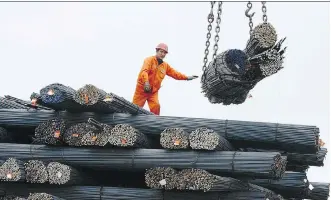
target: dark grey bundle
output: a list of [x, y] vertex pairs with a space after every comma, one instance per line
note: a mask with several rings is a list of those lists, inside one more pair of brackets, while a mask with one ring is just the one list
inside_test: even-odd
[[188, 133], [182, 128], [166, 128], [160, 135], [160, 143], [163, 148], [168, 149], [188, 149], [189, 147], [189, 133]]
[[18, 196], [12, 195], [8, 195], [7, 197], [7, 195], [3, 197], [0, 197], [0, 200], [28, 200], [26, 198]]
[[61, 119], [57, 118], [55, 119], [48, 120], [40, 124], [35, 130], [35, 140], [40, 141], [39, 143], [46, 144], [55, 145], [59, 145], [63, 144], [63, 137], [65, 130], [66, 132], [67, 125], [65, 121]]
[[147, 137], [142, 133], [133, 127], [127, 124], [118, 124], [114, 126], [114, 127], [111, 131], [111, 135], [109, 141], [110, 144], [114, 146], [123, 147], [138, 147], [145, 148], [149, 147], [149, 145]]
[[189, 138], [189, 142], [192, 149], [214, 150], [233, 151], [234, 149], [230, 143], [223, 137], [212, 129], [204, 128], [198, 128], [190, 133]]
[[30, 183], [45, 183], [49, 181], [49, 178], [46, 166], [48, 165], [44, 162], [39, 160], [29, 160], [24, 164], [26, 175], [26, 181]]
[[87, 133], [82, 136], [82, 144], [86, 146], [90, 145], [90, 146], [94, 145], [99, 146], [103, 146], [107, 145], [110, 139], [111, 135], [111, 131], [113, 128], [112, 126], [102, 123], [101, 123], [96, 120], [92, 118], [89, 118], [88, 121], [89, 124], [94, 126], [99, 130], [95, 131], [92, 131]]
[[1, 97], [0, 98], [0, 109], [27, 109], [28, 107], [17, 103], [13, 101], [11, 101], [5, 98]]
[[30, 193], [29, 198], [28, 196], [27, 200], [66, 200], [46, 193]]
[[89, 123], [86, 123], [85, 122], [81, 123], [75, 124], [69, 127], [65, 132], [64, 136], [64, 140], [68, 145], [73, 146], [80, 146], [89, 145], [91, 141], [92, 142], [95, 142], [92, 140], [95, 140], [93, 135], [99, 131], [99, 129], [95, 126]]
[[313, 200], [327, 200], [329, 198], [330, 188], [330, 183], [314, 182], [310, 182], [310, 183], [312, 186], [311, 190], [309, 194], [306, 198]]
[[44, 106], [38, 105], [36, 104], [37, 102], [28, 101], [17, 98], [9, 95], [5, 95], [5, 97], [6, 99], [14, 102], [21, 105], [25, 106], [27, 108], [31, 108], [39, 110], [53, 110]]
[[21, 161], [17, 159], [13, 158], [9, 158], [4, 162], [0, 164], [2, 164], [0, 168], [0, 179], [1, 181], [10, 182], [21, 182], [25, 181], [26, 177], [26, 174], [24, 168], [24, 163]]
[[153, 168], [147, 169], [145, 173], [145, 182], [147, 187], [154, 189], [161, 189], [170, 190], [175, 189], [177, 182], [176, 184], [177, 178], [177, 171], [174, 169], [170, 167], [155, 167]]

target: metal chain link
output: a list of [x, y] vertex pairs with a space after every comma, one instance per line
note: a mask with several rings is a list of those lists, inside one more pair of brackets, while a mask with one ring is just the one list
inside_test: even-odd
[[247, 4], [247, 9], [245, 13], [246, 15], [249, 19], [249, 26], [250, 30], [249, 33], [252, 34], [253, 30], [253, 24], [252, 17], [253, 17], [255, 13], [249, 14], [248, 13], [252, 8], [252, 3], [249, 1]]
[[217, 15], [216, 26], [215, 31], [216, 33], [215, 38], [214, 51], [213, 58], [215, 64], [215, 61], [217, 54], [218, 49], [219, 35], [218, 35], [220, 31], [221, 16], [222, 12], [222, 1], [221, 1], [219, 2], [218, 3], [218, 8], [217, 13], [218, 17]]
[[207, 40], [205, 44], [206, 46], [205, 53], [204, 51], [205, 55], [205, 56], [203, 60], [204, 64], [203, 65], [202, 70], [205, 71], [208, 60], [209, 51], [210, 41], [209, 41], [211, 37], [212, 24], [214, 20], [214, 16], [213, 11], [215, 2], [213, 0], [211, 3], [211, 9], [207, 19], [209, 24], [208, 23], [207, 31], [208, 29], [207, 36]]
[[263, 22], [266, 23], [267, 23], [267, 13], [266, 15], [267, 10], [266, 5], [265, 7], [266, 1], [262, 1], [262, 6], [263, 18]]

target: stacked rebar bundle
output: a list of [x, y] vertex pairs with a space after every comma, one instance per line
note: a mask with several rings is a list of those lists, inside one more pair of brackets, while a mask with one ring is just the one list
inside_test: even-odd
[[8, 132], [5, 128], [1, 127], [0, 128], [0, 141], [1, 143], [12, 142], [13, 140], [11, 133]]
[[192, 149], [212, 150], [227, 151], [233, 151], [234, 149], [230, 143], [223, 137], [222, 136], [211, 129], [205, 128], [198, 128], [190, 133], [189, 138], [189, 142]]
[[28, 200], [26, 198], [13, 195], [7, 195], [9, 196], [0, 197], [0, 200]]
[[327, 200], [329, 198], [330, 188], [330, 184], [328, 183], [310, 182], [310, 183], [312, 186], [312, 188], [307, 198], [313, 200]]
[[111, 136], [111, 132], [113, 128], [112, 126], [98, 122], [98, 121], [92, 118], [88, 118], [88, 123], [96, 127], [99, 130], [96, 132], [89, 132], [86, 134], [82, 136], [82, 144], [86, 146], [89, 145], [103, 146], [107, 145], [109, 141]]
[[111, 131], [111, 135], [109, 139], [109, 143], [114, 146], [123, 147], [136, 147], [145, 148], [149, 147], [149, 145], [147, 137], [142, 133], [133, 127], [127, 124], [118, 124], [114, 126], [114, 127]]
[[66, 200], [46, 193], [31, 193], [27, 199], [28, 200]]
[[188, 133], [182, 128], [166, 128], [160, 135], [160, 143], [163, 148], [168, 149], [188, 149], [190, 144], [189, 143], [189, 133]]
[[26, 181], [29, 183], [44, 183], [48, 182], [49, 178], [49, 176], [47, 170], [47, 164], [42, 161], [38, 160], [28, 160], [28, 161], [24, 163], [25, 170], [26, 174]]
[[0, 179], [1, 181], [10, 182], [18, 182], [25, 181], [26, 177], [26, 174], [24, 168], [24, 163], [21, 161], [17, 159], [13, 158], [8, 158], [0, 167]]
[[74, 185], [79, 184], [84, 182], [84, 178], [81, 173], [72, 167], [58, 162], [50, 162], [47, 166], [47, 170], [49, 178], [49, 183], [52, 184], [62, 185], [67, 184], [72, 184], [70, 185], [76, 184]]
[[41, 145], [10, 144], [8, 143], [0, 145], [0, 155], [8, 155], [25, 160], [34, 158], [39, 160], [60, 162], [74, 167], [76, 166], [94, 168], [133, 170], [142, 170], [158, 166], [161, 167], [172, 167], [176, 169], [197, 168], [204, 169], [212, 172], [225, 173], [235, 175], [239, 175], [278, 179], [281, 178], [285, 170], [286, 162], [282, 158], [280, 154], [276, 152], [242, 152], [220, 151], [210, 151], [206, 152], [190, 151], [155, 149], [126, 149], [122, 148], [114, 149], [85, 149], [70, 147], [56, 147]]
[[54, 119], [48, 120], [40, 124], [35, 130], [35, 140], [40, 141], [40, 143], [44, 144], [57, 145], [63, 144], [63, 137], [64, 133], [66, 130], [66, 126], [67, 126], [65, 121], [58, 118]]
[[175, 189], [177, 182], [176, 184], [177, 178], [177, 171], [174, 169], [170, 167], [155, 167], [147, 170], [146, 169], [145, 178], [145, 182], [147, 187], [155, 189], [161, 189], [170, 190]]
[[51, 108], [55, 110], [81, 111], [81, 106], [74, 101], [73, 99], [73, 95], [74, 95], [76, 91], [72, 88], [59, 83], [54, 83], [49, 85], [48, 85], [41, 89], [40, 92], [40, 96], [36, 95], [32, 95], [31, 97], [31, 101], [36, 101], [37, 104]]
[[282, 178], [282, 179], [277, 180], [263, 179], [258, 179], [252, 180], [249, 182], [269, 189], [281, 195], [286, 198], [306, 198], [309, 194], [310, 191], [309, 186], [309, 182], [307, 178], [306, 173], [298, 172], [291, 172], [287, 171]]
[[95, 136], [99, 131], [99, 129], [95, 126], [89, 123], [84, 122], [82, 123], [74, 124], [67, 129], [64, 134], [64, 140], [68, 145], [73, 146], [80, 146], [91, 145], [91, 143], [95, 142], [96, 138]]
[[1, 97], [0, 98], [0, 109], [28, 109], [28, 107], [17, 103], [13, 101], [11, 101], [5, 98]]
[[53, 110], [44, 106], [38, 105], [37, 106], [36, 102], [33, 102], [20, 99], [9, 95], [5, 95], [5, 97], [6, 99], [14, 102], [27, 107], [36, 109], [47, 110]]

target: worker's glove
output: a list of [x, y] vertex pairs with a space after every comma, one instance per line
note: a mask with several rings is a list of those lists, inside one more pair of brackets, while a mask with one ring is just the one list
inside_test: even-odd
[[150, 93], [151, 91], [151, 87], [149, 83], [150, 82], [145, 82], [144, 86], [144, 90], [146, 93]]
[[188, 80], [192, 80], [198, 78], [198, 76], [190, 76], [186, 79]]

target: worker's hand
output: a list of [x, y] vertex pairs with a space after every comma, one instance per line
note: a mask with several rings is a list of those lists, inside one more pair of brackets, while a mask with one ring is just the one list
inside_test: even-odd
[[192, 80], [198, 78], [198, 76], [197, 76], [193, 75], [195, 76], [190, 76], [186, 79], [188, 80]]
[[150, 82], [145, 82], [144, 86], [144, 90], [146, 93], [150, 93], [151, 91], [151, 87], [149, 83]]

